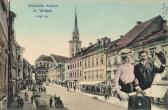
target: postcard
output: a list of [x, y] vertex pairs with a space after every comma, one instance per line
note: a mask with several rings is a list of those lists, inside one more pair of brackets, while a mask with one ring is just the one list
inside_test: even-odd
[[0, 0], [0, 110], [168, 110], [168, 26], [167, 22], [168, 18], [168, 0]]

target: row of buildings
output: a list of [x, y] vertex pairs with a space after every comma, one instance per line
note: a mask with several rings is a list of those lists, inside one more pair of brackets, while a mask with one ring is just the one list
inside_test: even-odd
[[[160, 15], [153, 18], [144, 22], [137, 21], [135, 26], [129, 31], [124, 35], [113, 41], [108, 37], [104, 37], [99, 39], [94, 43], [90, 42], [88, 47], [82, 47], [82, 43], [79, 38], [79, 33], [76, 10], [75, 12], [75, 16], [74, 29], [72, 35], [72, 40], [69, 41], [69, 58], [62, 56], [54, 55], [52, 54], [48, 56], [42, 54], [36, 61], [36, 68], [40, 68], [44, 67], [40, 73], [43, 73], [43, 78], [46, 80], [47, 79], [52, 82], [68, 82], [69, 86], [72, 87], [76, 84], [80, 89], [81, 85], [93, 85], [101, 83], [110, 84], [114, 82], [114, 78], [117, 66], [121, 63], [119, 55], [120, 50], [124, 48], [131, 48], [134, 52], [134, 60], [135, 62], [139, 60], [139, 52], [143, 49], [148, 50], [150, 57], [155, 60], [159, 62], [155, 54], [155, 52], [163, 51], [168, 58], [168, 34], [167, 21], [163, 19]], [[166, 79], [168, 77], [167, 70], [161, 75]]]
[[[155, 52], [163, 51], [165, 55], [168, 60], [168, 32], [167, 21], [165, 20], [159, 15], [151, 19], [144, 22], [138, 21], [136, 22], [135, 26], [124, 35], [121, 36], [117, 39], [113, 41], [108, 37], [104, 37], [99, 39], [94, 43], [90, 42], [88, 46], [82, 48], [82, 43], [79, 38], [79, 32], [78, 28], [77, 15], [75, 11], [75, 16], [74, 29], [72, 35], [72, 40], [69, 41], [69, 58], [63, 56], [55, 57], [54, 58], [53, 54], [48, 56], [42, 55], [35, 61], [36, 65], [36, 68], [44, 68], [36, 71], [38, 78], [36, 79], [44, 79], [40, 81], [46, 81], [46, 80], [50, 82], [59, 84], [63, 84], [72, 88], [75, 86], [79, 89], [84, 90], [89, 87], [90, 88], [94, 87], [94, 91], [97, 87], [101, 88], [101, 86], [108, 85], [112, 86], [114, 82], [114, 79], [118, 64], [121, 64], [121, 60], [119, 54], [120, 50], [124, 48], [131, 48], [134, 52], [133, 59], [136, 64], [139, 60], [139, 52], [144, 49], [148, 51], [150, 58], [154, 60], [159, 64], [160, 63], [157, 57], [156, 58]], [[154, 95], [151, 97], [164, 97], [168, 89], [168, 85], [155, 86], [155, 91], [162, 89], [159, 96]], [[165, 80], [164, 81], [168, 80], [168, 72], [167, 68], [168, 64], [167, 62], [165, 71], [161, 74], [161, 78], [157, 81]]]
[[16, 37], [14, 29], [14, 20], [16, 16], [14, 12], [10, 11], [10, 2], [7, 0], [1, 0], [0, 3], [0, 110], [5, 110], [14, 100], [14, 98], [20, 90], [24, 88], [25, 83], [26, 83], [30, 80], [32, 71], [33, 69], [32, 65], [24, 58], [23, 59], [23, 54], [24, 48], [19, 45], [16, 40]]

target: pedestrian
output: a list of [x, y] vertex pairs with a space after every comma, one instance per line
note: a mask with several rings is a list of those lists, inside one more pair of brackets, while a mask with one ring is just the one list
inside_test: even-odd
[[67, 90], [69, 93], [69, 86], [67, 86]]
[[125, 48], [126, 49], [122, 49], [119, 54], [121, 58], [122, 62], [122, 64], [117, 67], [117, 69], [115, 77], [115, 87], [118, 94], [121, 95], [120, 93], [122, 93], [119, 91], [122, 91], [126, 93], [130, 93], [136, 91], [135, 87], [137, 84], [137, 79], [135, 78], [134, 71], [134, 64], [133, 66], [132, 61], [133, 51], [131, 49]]
[[54, 100], [55, 102], [57, 98], [55, 94], [54, 96]]
[[25, 100], [28, 101], [28, 95], [26, 91], [25, 94]]
[[20, 96], [17, 96], [17, 106], [20, 107]]
[[76, 89], [76, 85], [74, 85], [73, 89], [74, 87], [74, 92]]
[[23, 107], [24, 103], [23, 98], [20, 98], [20, 107]]
[[50, 97], [49, 102], [50, 107], [52, 107], [53, 100], [52, 97]]
[[39, 89], [39, 94], [41, 91], [40, 86], [38, 89]]
[[150, 59], [148, 55], [148, 52], [146, 50], [142, 50], [139, 54], [140, 58], [140, 60], [138, 64], [136, 66], [135, 64], [134, 71], [135, 76], [138, 80], [138, 84], [140, 84], [136, 87], [138, 91], [146, 90], [146, 89], [150, 88], [153, 82], [154, 76], [155, 78], [156, 73], [161, 73], [165, 70], [166, 58], [166, 57], [163, 52], [155, 53], [158, 58], [159, 59], [161, 63], [160, 67], [157, 67], [155, 62], [153, 61], [155, 60]]
[[31, 104], [33, 104], [34, 96], [32, 94], [31, 99]]

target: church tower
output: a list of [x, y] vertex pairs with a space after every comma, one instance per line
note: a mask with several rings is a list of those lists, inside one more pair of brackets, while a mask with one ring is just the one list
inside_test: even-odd
[[79, 32], [78, 27], [77, 16], [76, 7], [75, 9], [75, 18], [74, 25], [74, 29], [72, 33], [72, 40], [69, 41], [69, 56], [71, 57], [75, 56], [76, 53], [81, 50], [81, 41], [79, 39]]

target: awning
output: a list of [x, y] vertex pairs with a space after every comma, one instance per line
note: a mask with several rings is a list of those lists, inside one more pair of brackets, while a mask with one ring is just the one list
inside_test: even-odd
[[146, 90], [144, 91], [146, 91], [146, 95], [152, 97], [163, 98], [168, 90], [168, 86], [160, 85], [152, 85], [151, 88], [150, 88]]
[[81, 85], [94, 85], [98, 84], [102, 82], [105, 82], [103, 81], [80, 81], [80, 82], [76, 84]]

